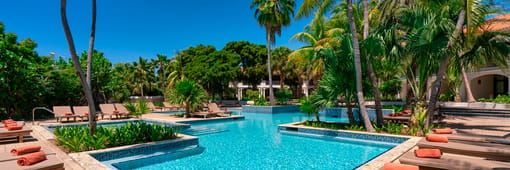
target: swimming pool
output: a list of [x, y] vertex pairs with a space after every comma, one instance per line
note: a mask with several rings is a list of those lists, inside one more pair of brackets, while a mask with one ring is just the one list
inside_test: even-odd
[[267, 114], [247, 113], [241, 113], [245, 116], [244, 120], [229, 121], [209, 123], [191, 124], [192, 128], [198, 126], [221, 130], [216, 133], [210, 133], [198, 136], [200, 146], [194, 149], [184, 149], [180, 152], [170, 152], [166, 154], [139, 159], [128, 159], [124, 157], [132, 157], [137, 155], [129, 155], [103, 163], [119, 169], [313, 169], [354, 169], [397, 145], [401, 142], [379, 142], [358, 140], [352, 141], [335, 140], [283, 134], [278, 131], [277, 125], [306, 120], [310, 118], [302, 113]]

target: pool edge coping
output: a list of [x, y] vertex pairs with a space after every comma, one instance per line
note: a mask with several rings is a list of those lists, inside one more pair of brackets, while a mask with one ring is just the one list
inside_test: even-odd
[[121, 150], [128, 149], [144, 147], [155, 145], [160, 145], [165, 144], [185, 141], [198, 139], [198, 137], [182, 134], [178, 134], [182, 138], [167, 140], [152, 142], [138, 144], [121, 146], [117, 147], [109, 148], [98, 150], [89, 151], [74, 153], [69, 153], [68, 155], [77, 163], [83, 168], [86, 170], [109, 169], [111, 169], [93, 157], [91, 154], [101, 153]]
[[418, 142], [423, 137], [406, 136], [402, 135], [386, 134], [367, 132], [358, 131], [340, 130], [331, 129], [323, 128], [311, 127], [300, 125], [296, 125], [303, 122], [302, 121], [298, 122], [294, 122], [285, 124], [278, 125], [278, 130], [281, 127], [287, 127], [305, 129], [309, 129], [325, 131], [336, 131], [341, 132], [361, 134], [374, 135], [391, 137], [408, 138], [405, 142], [401, 143], [389, 150], [388, 150], [374, 158], [354, 169], [361, 170], [368, 170], [379, 169], [383, 167], [385, 163], [392, 162], [411, 149], [415, 147]]

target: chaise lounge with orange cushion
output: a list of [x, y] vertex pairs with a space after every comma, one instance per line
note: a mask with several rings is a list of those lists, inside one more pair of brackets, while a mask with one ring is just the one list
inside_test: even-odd
[[447, 153], [466, 155], [472, 156], [483, 157], [498, 160], [509, 160], [510, 156], [510, 147], [509, 145], [489, 143], [473, 142], [457, 142], [459, 141], [453, 142], [449, 141], [448, 143], [440, 142], [435, 142], [427, 141], [426, 139], [422, 139], [416, 144], [420, 148], [431, 148], [440, 149], [442, 152]]
[[56, 121], [59, 122], [59, 119], [61, 123], [63, 118], [67, 118], [67, 120], [68, 122], [70, 118], [73, 118], [74, 121], [76, 121], [76, 118], [81, 116], [79, 116], [74, 114], [72, 111], [70, 106], [53, 106], [53, 111], [55, 114]]
[[121, 117], [124, 116], [127, 118], [129, 118], [129, 114], [132, 112], [128, 110], [123, 104], [119, 103], [115, 103], [114, 105], [117, 111], [118, 110], [119, 112]]
[[[7, 152], [0, 152], [0, 167], [3, 169], [16, 169], [29, 170], [27, 169], [34, 170], [34, 169], [41, 170], [64, 170], [64, 164], [62, 160], [57, 157], [56, 153], [52, 150], [48, 148], [43, 147], [38, 151], [33, 150], [33, 152], [27, 153], [20, 155], [12, 155], [7, 149]], [[29, 164], [24, 166], [19, 165], [19, 161], [23, 159], [25, 164], [27, 160], [22, 158], [28, 158]], [[8, 149], [16, 149], [14, 148], [5, 148]], [[43, 156], [43, 158], [40, 157]]]
[[120, 118], [118, 117], [124, 115], [124, 114], [117, 110], [115, 108], [114, 104], [101, 104], [99, 105], [102, 113], [102, 118], [104, 118], [104, 116], [108, 116], [111, 121], [112, 117], [112, 116], [116, 116], [116, 118]]
[[415, 165], [420, 167], [420, 169], [451, 169], [474, 170], [485, 170], [501, 168], [502, 169], [510, 167], [510, 162], [502, 162], [498, 161], [488, 160], [484, 158], [476, 157], [472, 157], [461, 155], [448, 153], [444, 153], [438, 158], [424, 158], [416, 156], [414, 150], [410, 150], [402, 156], [400, 157], [399, 162], [403, 164]]
[[486, 135], [481, 135], [477, 134], [469, 133], [469, 130], [463, 130], [461, 133], [460, 130], [452, 130], [452, 134], [438, 134], [434, 133], [434, 131], [429, 132], [429, 134], [433, 134], [437, 135], [444, 136], [453, 141], [458, 141], [475, 142], [492, 143], [496, 143], [510, 145], [510, 133], [507, 134], [503, 136], [496, 136], [488, 134]]

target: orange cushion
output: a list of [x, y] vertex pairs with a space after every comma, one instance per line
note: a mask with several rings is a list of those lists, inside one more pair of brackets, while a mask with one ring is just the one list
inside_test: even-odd
[[120, 113], [120, 111], [116, 110], [114, 110], [113, 113]]
[[84, 113], [85, 116], [86, 114], [86, 116], [90, 114], [88, 113]]
[[452, 134], [453, 132], [453, 130], [449, 128], [445, 128], [441, 129], [432, 129], [433, 133], [440, 134]]
[[416, 149], [414, 152], [414, 153], [416, 157], [427, 158], [440, 158], [442, 156], [442, 152], [438, 149]]
[[73, 115], [73, 113], [71, 113], [67, 112], [69, 113], [64, 113], [64, 115], [69, 116], [69, 115]]
[[414, 165], [410, 165], [394, 163], [385, 163], [384, 166], [383, 170], [419, 170], [419, 167]]
[[403, 112], [406, 114], [410, 114], [411, 112], [411, 110], [404, 110]]
[[10, 151], [11, 155], [15, 156], [22, 155], [27, 153], [36, 152], [40, 151], [41, 147], [40, 145], [33, 145], [31, 146], [25, 146], [23, 147], [15, 148]]
[[437, 135], [433, 135], [430, 134], [426, 135], [426, 140], [432, 142], [441, 142], [448, 143], [448, 138], [444, 136]]
[[26, 166], [30, 165], [46, 160], [46, 154], [43, 152], [37, 152], [35, 153], [29, 154], [20, 158], [17, 160], [17, 164], [20, 166]]
[[19, 130], [20, 130], [24, 127], [22, 126], [9, 126], [7, 127], [6, 127], [8, 131]]
[[2, 123], [7, 124], [5, 123], [9, 123], [16, 122], [12, 119], [5, 119], [7, 120], [2, 120]]
[[16, 122], [12, 123], [8, 123], [4, 124], [5, 127], [18, 126]]

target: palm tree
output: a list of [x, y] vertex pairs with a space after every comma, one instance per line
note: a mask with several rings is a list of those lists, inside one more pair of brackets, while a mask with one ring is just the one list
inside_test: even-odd
[[165, 82], [166, 76], [165, 70], [167, 66], [168, 60], [166, 55], [162, 55], [158, 54], [157, 57], [157, 59], [153, 59], [152, 62], [152, 64], [157, 68], [158, 68], [157, 72], [158, 84], [159, 88], [162, 90], [163, 94], [165, 94], [166, 84], [166, 80]]
[[288, 56], [292, 51], [292, 50], [286, 47], [277, 47], [279, 48], [275, 48], [272, 52], [272, 59], [273, 63], [272, 66], [274, 71], [279, 75], [280, 79], [280, 90], [283, 90], [284, 88], [285, 72], [286, 63], [288, 58]]
[[131, 82], [132, 82], [136, 85], [134, 91], [141, 90], [139, 91], [141, 95], [141, 96], [145, 96], [145, 92], [144, 89], [148, 88], [150, 91], [151, 87], [151, 80], [153, 79], [154, 75], [152, 67], [148, 62], [147, 60], [141, 57], [139, 57], [139, 61], [133, 63], [134, 68], [133, 73], [131, 78]]
[[89, 111], [90, 115], [89, 122], [90, 132], [91, 135], [95, 134], [96, 130], [96, 123], [95, 118], [96, 112], [94, 100], [91, 89], [89, 85], [86, 81], [85, 75], [81, 66], [79, 63], [79, 59], [77, 55], [71, 31], [67, 20], [66, 11], [66, 0], [61, 0], [61, 6], [60, 11], [61, 15], [61, 19], [64, 31], [66, 37], [70, 52], [71, 57], [74, 64], [73, 64], [77, 72], [81, 82], [83, 90], [89, 106], [91, 106]]
[[353, 48], [354, 56], [354, 61], [356, 80], [355, 78], [356, 83], [357, 95], [359, 107], [359, 112], [363, 119], [365, 127], [369, 132], [373, 132], [375, 131], [369, 118], [366, 110], [364, 98], [362, 86], [362, 73], [361, 69], [360, 52], [358, 39], [357, 37], [356, 24], [354, 21], [354, 19], [352, 7], [352, 0], [347, 0], [347, 12], [349, 23], [351, 34], [351, 39]]
[[270, 55], [271, 51], [271, 45], [274, 45], [276, 41], [275, 34], [281, 35], [282, 26], [287, 26], [290, 24], [291, 18], [294, 14], [294, 10], [295, 2], [292, 0], [255, 0], [250, 4], [251, 8], [256, 8], [255, 13], [255, 17], [257, 18], [257, 22], [266, 29], [267, 53], [268, 57], [267, 60], [268, 70], [270, 101], [271, 106], [275, 105], [274, 95], [273, 91], [272, 82], [271, 59]]
[[180, 104], [182, 106], [184, 106], [186, 111], [185, 114], [186, 117], [191, 117], [191, 111], [195, 110], [202, 103], [207, 100], [207, 93], [199, 84], [192, 80], [187, 79], [183, 79], [183, 80], [177, 82], [172, 88], [169, 92], [169, 95], [167, 95], [169, 101]]
[[[96, 0], [92, 0], [92, 19], [90, 36], [89, 41], [89, 47], [87, 55], [88, 59], [87, 64], [87, 68], [86, 81], [91, 88], [92, 67], [93, 56], [94, 48], [95, 33], [96, 25]], [[90, 106], [88, 107], [92, 107], [94, 106]]]

